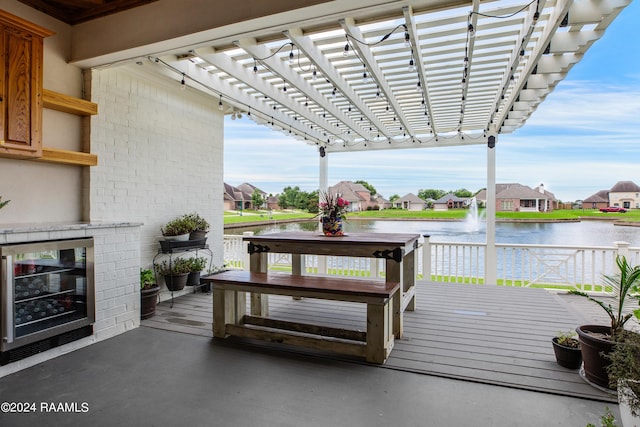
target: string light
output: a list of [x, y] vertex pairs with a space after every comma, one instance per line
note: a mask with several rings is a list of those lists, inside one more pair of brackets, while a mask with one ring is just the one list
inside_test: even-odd
[[183, 72], [182, 77], [182, 79], [180, 83], [181, 84], [180, 88], [181, 90], [185, 90], [186, 88], [185, 75]]
[[223, 106], [222, 99], [222, 95], [220, 95], [219, 99], [218, 108], [221, 112], [222, 111], [224, 107]]

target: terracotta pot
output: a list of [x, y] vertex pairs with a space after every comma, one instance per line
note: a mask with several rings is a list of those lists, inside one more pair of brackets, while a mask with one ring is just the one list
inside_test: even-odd
[[554, 337], [552, 340], [556, 360], [559, 365], [569, 369], [579, 369], [582, 364], [582, 358], [581, 349], [578, 347], [569, 347], [561, 345], [557, 343], [557, 337]]
[[586, 379], [597, 385], [607, 388], [612, 388], [609, 384], [609, 376], [607, 372], [607, 368], [610, 362], [605, 356], [611, 352], [615, 346], [615, 342], [595, 336], [589, 333], [590, 332], [609, 335], [611, 331], [609, 326], [595, 325], [584, 325], [576, 328], [579, 338], [584, 366], [584, 371]]
[[151, 317], [155, 314], [157, 302], [157, 298], [159, 291], [160, 287], [156, 285], [155, 287], [149, 289], [145, 289], [141, 290], [141, 319], [147, 319]]

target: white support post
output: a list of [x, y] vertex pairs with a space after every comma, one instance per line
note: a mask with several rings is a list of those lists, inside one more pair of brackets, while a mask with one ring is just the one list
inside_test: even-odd
[[495, 149], [497, 136], [492, 135], [488, 137], [487, 156], [487, 186], [486, 217], [486, 242], [485, 265], [485, 284], [497, 285], [497, 257], [495, 236], [496, 232], [496, 147]]
[[423, 249], [423, 260], [422, 264], [423, 276], [423, 280], [431, 281], [431, 256], [430, 239], [430, 235], [423, 235], [424, 239], [423, 246], [422, 251]]
[[[244, 270], [249, 270], [250, 268], [250, 256], [248, 250], [248, 242], [242, 241], [244, 265]], [[243, 236], [253, 236], [255, 232], [248, 231], [244, 232], [243, 231]]]

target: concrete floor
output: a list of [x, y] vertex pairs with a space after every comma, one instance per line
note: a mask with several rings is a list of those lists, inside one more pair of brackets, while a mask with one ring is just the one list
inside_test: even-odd
[[[350, 426], [585, 426], [589, 421], [597, 425], [607, 403], [455, 380], [287, 352], [217, 341], [203, 337], [142, 327], [0, 379], [0, 402], [35, 403], [35, 413], [0, 413], [0, 426], [185, 426], [261, 426]], [[68, 404], [73, 412], [64, 412], [60, 405]], [[618, 418], [617, 405], [609, 405]]]

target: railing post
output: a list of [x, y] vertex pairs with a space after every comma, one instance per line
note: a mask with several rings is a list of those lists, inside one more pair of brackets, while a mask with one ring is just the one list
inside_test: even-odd
[[[244, 270], [249, 270], [250, 264], [250, 256], [248, 252], [248, 243], [243, 240], [242, 243], [243, 265]], [[248, 231], [247, 232], [243, 232], [243, 236], [253, 236], [255, 232]]]
[[326, 256], [321, 255], [317, 255], [318, 263], [318, 274], [327, 274], [327, 267]]
[[618, 257], [619, 256], [624, 256], [627, 260], [629, 257], [629, 250], [630, 244], [629, 242], [621, 241], [616, 241], [614, 242], [613, 242], [616, 248]]
[[423, 280], [431, 281], [431, 256], [430, 239], [430, 235], [424, 235], [423, 250], [423, 257], [422, 264], [423, 276]]

